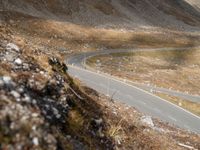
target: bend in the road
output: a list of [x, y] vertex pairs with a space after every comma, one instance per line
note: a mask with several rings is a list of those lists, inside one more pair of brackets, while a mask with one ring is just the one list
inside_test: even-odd
[[[67, 63], [69, 64], [69, 74], [78, 78], [92, 88], [104, 94], [109, 94], [116, 93], [113, 98], [135, 107], [140, 111], [146, 114], [160, 119], [171, 123], [185, 129], [198, 133], [200, 133], [200, 117], [197, 116], [184, 109], [158, 97], [147, 92], [132, 85], [125, 83], [110, 76], [100, 74], [84, 69], [83, 68], [82, 62], [86, 57], [95, 56], [97, 52], [92, 52], [90, 53], [77, 55], [76, 57], [72, 57], [68, 59]], [[99, 52], [97, 54], [107, 54], [111, 52]], [[129, 51], [131, 50], [126, 50]]]

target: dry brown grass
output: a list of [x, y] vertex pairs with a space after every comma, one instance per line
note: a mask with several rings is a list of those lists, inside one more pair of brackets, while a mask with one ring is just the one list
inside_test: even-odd
[[[81, 93], [86, 99], [80, 101], [76, 98], [70, 98], [75, 104], [74, 108], [69, 110], [69, 115], [66, 119], [67, 123], [62, 126], [70, 132], [67, 133], [72, 133], [72, 141], [74, 137], [75, 140], [80, 139], [84, 144], [89, 145], [91, 149], [98, 144], [102, 147], [106, 145], [100, 143], [101, 139], [96, 136], [91, 136], [88, 126], [90, 127], [91, 119], [98, 117], [102, 117], [105, 122], [103, 122], [104, 129], [103, 132], [107, 133], [114, 138], [117, 139], [125, 136], [124, 140], [120, 146], [119, 144], [119, 149], [150, 149], [154, 150], [163, 148], [164, 149], [170, 148], [175, 150], [179, 148], [172, 136], [166, 136], [162, 133], [158, 133], [149, 128], [150, 132], [145, 132], [145, 127], [141, 126], [137, 126], [136, 120], [138, 112], [131, 108], [127, 111], [126, 107], [119, 103], [121, 109], [116, 109], [118, 108], [117, 104], [111, 103], [107, 99], [103, 101], [103, 97], [96, 96], [94, 99], [82, 93], [79, 88], [79, 85], [75, 84], [73, 89]], [[48, 47], [52, 46], [54, 51], [57, 46], [71, 46], [70, 48], [77, 49], [87, 43], [94, 42], [91, 47], [97, 48], [103, 45], [116, 48], [124, 44], [134, 44], [134, 41], [138, 41], [139, 45], [154, 43], [150, 45], [159, 46], [155, 41], [157, 38], [153, 38], [153, 42], [150, 34], [146, 37], [147, 33], [143, 33], [139, 36], [140, 33], [135, 33], [133, 38], [133, 33], [125, 33], [113, 30], [102, 30], [83, 27], [72, 25], [73, 26], [67, 25], [63, 26], [63, 24], [55, 23], [55, 25], [50, 21], [45, 21], [33, 20], [29, 22], [28, 19], [12, 27], [15, 32], [19, 34], [20, 37], [23, 37], [28, 40], [31, 44], [29, 47], [40, 45], [44, 46], [46, 51], [49, 51], [53, 56], [57, 56], [57, 52], [53, 53]], [[34, 63], [39, 64], [40, 67], [50, 72], [50, 67], [47, 60], [48, 56], [35, 48], [36, 52], [30, 49], [25, 46], [22, 55]], [[73, 149], [68, 141], [66, 137], [66, 131], [59, 135], [65, 142], [66, 149]], [[28, 79], [32, 76], [31, 72], [26, 72], [22, 74], [20, 72], [18, 76], [23, 79], [27, 78]], [[34, 76], [39, 83], [47, 82], [39, 75]], [[15, 42], [22, 47], [27, 44], [25, 40], [18, 39], [19, 42]], [[115, 109], [120, 116], [113, 115], [113, 110]], [[138, 40], [132, 40], [132, 38], [138, 39], [138, 37], [142, 37]], [[126, 118], [123, 123], [119, 120]], [[191, 142], [197, 143], [196, 141], [189, 139]], [[68, 75], [64, 75], [60, 73], [64, 78]], [[10, 72], [10, 67], [6, 69]], [[1, 75], [6, 75], [3, 71]], [[97, 92], [89, 92], [93, 94]], [[104, 138], [107, 138], [106, 133]], [[109, 124], [106, 123], [110, 120]], [[142, 40], [144, 37], [146, 40]], [[67, 98], [70, 95], [66, 95]], [[30, 29], [30, 24], [32, 28]], [[3, 68], [7, 67], [1, 66]]]
[[[63, 128], [70, 131], [66, 132], [65, 130], [60, 134], [59, 132], [57, 137], [63, 141], [64, 149], [73, 149], [72, 145], [69, 144], [75, 140], [80, 140], [87, 146], [92, 149], [93, 149], [95, 145], [100, 145], [99, 148], [106, 149], [104, 146], [107, 145], [98, 142], [105, 139], [106, 141], [110, 140], [114, 141], [121, 139], [121, 144], [118, 144], [120, 149], [150, 149], [154, 150], [159, 149], [166, 149], [170, 147], [170, 149], [179, 149], [179, 146], [176, 145], [176, 139], [174, 139], [172, 135], [168, 136], [164, 135], [163, 133], [159, 133], [147, 128], [149, 132], [145, 131], [146, 127], [138, 125], [139, 117], [138, 113], [135, 109], [131, 108], [127, 109], [125, 105], [115, 103], [111, 102], [103, 97], [101, 97], [97, 94], [92, 94], [97, 92], [89, 90], [89, 94], [85, 94], [80, 90], [79, 85], [73, 82], [73, 89], [80, 94], [86, 98], [84, 100], [80, 100], [73, 96], [73, 98], [71, 92], [66, 95], [65, 96], [70, 98], [75, 105], [72, 109], [69, 110], [69, 113], [66, 119], [67, 123], [63, 124]], [[39, 66], [47, 71], [51, 68], [50, 67], [47, 60], [48, 56], [40, 50], [32, 49], [25, 47], [22, 54], [23, 57], [29, 59], [32, 63], [39, 64]], [[92, 119], [97, 118], [103, 118], [103, 131], [104, 136], [102, 139], [98, 137], [98, 133], [94, 136], [90, 135], [93, 130], [89, 129]], [[28, 79], [32, 76], [32, 72], [26, 72], [24, 73], [18, 73], [18, 76], [22, 79]], [[58, 72], [59, 67], [55, 73], [59, 73], [63, 78], [67, 77], [65, 81], [71, 85], [68, 81], [72, 81], [72, 78], [68, 79], [69, 76], [63, 73]], [[39, 83], [46, 82], [40, 75], [34, 77]], [[37, 37], [32, 38], [32, 33], [30, 36], [29, 42], [36, 39], [39, 41], [42, 43], [41, 39], [38, 40]], [[68, 132], [72, 137], [70, 140], [66, 138]], [[112, 110], [116, 110], [119, 115], [114, 115]], [[188, 139], [192, 143], [198, 143], [190, 138]], [[27, 47], [34, 47], [36, 45], [33, 43]], [[88, 96], [90, 94], [94, 96], [92, 98]], [[6, 69], [10, 72], [10, 67]], [[107, 144], [112, 146], [112, 142]], [[113, 139], [109, 139], [111, 135]], [[54, 54], [53, 51], [51, 56]], [[56, 52], [55, 56], [58, 54]], [[0, 67], [7, 68], [2, 66]], [[120, 120], [123, 118], [123, 121]], [[29, 127], [26, 128], [29, 130]], [[4, 75], [4, 73], [1, 74]]]
[[158, 96], [167, 100], [187, 110], [188, 110], [193, 113], [200, 116], [200, 104], [198, 103], [193, 102], [183, 99], [173, 96], [168, 95], [163, 93], [156, 93], [157, 96], [158, 94]]
[[68, 121], [70, 124], [70, 129], [71, 129], [75, 130], [72, 132], [79, 132], [80, 130], [83, 126], [84, 121], [84, 117], [80, 114], [81, 113], [76, 110], [72, 110], [71, 112], [70, 110]]
[[101, 69], [104, 71], [123, 78], [127, 78], [130, 80], [147, 84], [155, 85], [155, 86], [167, 88], [184, 92], [188, 92], [192, 94], [200, 94], [200, 50], [186, 50], [180, 51], [153, 51], [129, 53], [114, 54], [106, 56], [95, 57], [88, 60], [88, 63], [95, 67], [96, 60], [99, 59], [102, 64]]
[[[93, 57], [86, 62], [92, 67], [96, 67], [96, 61], [100, 59], [101, 65], [101, 69], [105, 72], [118, 76], [122, 78], [127, 78], [130, 80], [143, 83], [154, 85], [158, 87], [163, 87], [190, 93], [193, 94], [200, 94], [200, 50], [186, 50], [180, 51], [150, 51], [146, 52], [124, 53], [120, 53]], [[155, 93], [159, 96], [181, 107], [190, 111], [195, 114], [200, 115], [200, 104], [186, 100], [176, 97], [161, 93]]]
[[122, 139], [123, 137], [124, 132], [123, 134], [123, 129], [122, 125], [123, 127], [122, 122], [123, 120], [122, 119], [116, 124], [111, 124], [107, 134], [111, 137], [116, 141]]
[[[70, 23], [59, 22], [54, 20], [43, 20], [30, 17], [25, 20], [18, 15], [17, 17], [15, 13], [13, 20], [20, 20], [13, 26], [13, 30], [15, 30], [17, 34], [21, 35], [26, 38], [30, 38], [35, 44], [40, 45], [45, 45], [52, 48], [65, 47], [76, 51], [81, 50], [94, 50], [102, 48], [120, 48], [141, 47], [182, 47], [194, 45], [198, 44], [199, 39], [186, 33], [182, 33], [174, 31], [164, 30], [158, 32], [150, 31], [151, 32], [137, 31], [131, 32], [126, 30], [122, 31], [113, 29], [106, 29], [100, 28], [100, 29], [88, 26], [78, 25]], [[111, 13], [112, 8], [103, 7], [104, 9], [106, 8], [105, 13]], [[102, 8], [101, 3], [95, 7]]]
[[10, 65], [5, 63], [1, 63], [0, 66], [0, 76], [7, 75], [11, 74], [9, 73], [11, 69], [11, 66]]

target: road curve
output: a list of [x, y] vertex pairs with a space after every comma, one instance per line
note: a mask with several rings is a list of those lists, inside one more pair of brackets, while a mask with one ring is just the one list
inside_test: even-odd
[[[159, 48], [155, 49], [136, 49], [132, 50], [126, 49], [112, 50], [114, 49], [103, 51], [101, 51], [89, 52], [81, 54], [74, 55], [74, 56], [67, 59], [68, 64], [74, 64], [79, 67], [84, 68], [85, 68], [86, 65], [83, 66], [84, 62], [84, 60], [90, 57], [107, 54], [114, 53], [123, 53], [127, 52], [142, 51], [147, 51], [158, 50], [156, 51], [165, 50], [181, 50], [186, 49], [184, 50], [191, 49], [191, 48]], [[169, 95], [178, 97], [192, 102], [199, 103], [200, 103], [200, 96], [196, 95], [192, 95], [190, 94], [177, 91], [176, 91], [169, 89], [157, 87], [152, 86], [148, 86], [144, 84], [141, 84], [137, 83], [127, 80], [131, 85], [135, 86], [150, 92], [153, 90], [154, 91], [164, 93]], [[90, 67], [86, 67], [88, 68], [92, 69]], [[200, 48], [198, 47], [197, 47], [195, 48]]]
[[[113, 98], [129, 105], [133, 106], [139, 110], [147, 115], [150, 115], [159, 119], [193, 132], [200, 133], [200, 117], [197, 116], [167, 101], [149, 93], [132, 85], [128, 84], [110, 76], [106, 75], [99, 74], [85, 69], [82, 63], [84, 59], [89, 57], [103, 54], [107, 54], [117, 52], [121, 52], [121, 50], [111, 50], [107, 51], [90, 52], [81, 54], [73, 56], [67, 59], [66, 62], [69, 68], [69, 74], [74, 77], [78, 78], [85, 83], [85, 84], [101, 93], [108, 95], [113, 95]], [[164, 48], [162, 49], [144, 49], [147, 50], [172, 50], [170, 49]], [[127, 52], [131, 52], [134, 50], [122, 50]], [[143, 49], [136, 49], [139, 50], [145, 50]]]

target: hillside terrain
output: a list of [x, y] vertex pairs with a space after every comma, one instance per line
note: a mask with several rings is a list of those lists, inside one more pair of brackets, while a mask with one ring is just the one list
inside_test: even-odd
[[37, 2], [33, 0], [22, 0], [18, 1], [12, 0], [8, 0], [4, 1], [2, 0], [0, 4], [0, 9], [8, 11], [14, 11], [32, 16], [38, 17], [40, 18], [57, 20], [65, 22], [70, 22], [81, 25], [90, 25], [96, 27], [108, 27], [127, 28], [131, 29], [140, 28], [146, 29], [153, 28], [169, 28], [183, 30], [187, 30], [192, 31], [199, 30], [200, 21], [200, 17], [199, 13], [200, 9], [200, 2], [196, 0], [139, 0], [141, 1], [133, 0], [72, 0], [43, 0]]
[[196, 0], [93, 0], [43, 0], [39, 1], [31, 0], [0, 0], [0, 142], [0, 149], [14, 149], [18, 150], [29, 149], [35, 149], [64, 150], [73, 149], [77, 150], [98, 149], [122, 149], [126, 150], [139, 149], [155, 150], [166, 149], [195, 149], [200, 149], [200, 137], [198, 134], [183, 130], [164, 122], [141, 113], [133, 107], [114, 101], [113, 99], [100, 94], [86, 86], [78, 80], [68, 75], [68, 67], [64, 62], [67, 57], [75, 53], [100, 49], [111, 48], [150, 47], [187, 47], [198, 46], [200, 39], [199, 33], [200, 29], [200, 2]]
[[72, 52], [110, 48], [120, 48], [143, 47], [189, 47], [198, 45], [199, 41], [199, 2], [192, 0], [193, 1], [176, 0], [178, 1], [152, 0], [133, 1], [128, 0], [124, 1], [116, 0], [111, 1], [109, 0], [97, 1], [87, 0], [81, 1], [77, 0], [75, 1], [63, 0], [65, 1], [44, 0], [39, 2], [28, 0], [22, 0], [18, 1], [10, 0], [5, 1], [1, 0], [0, 3], [0, 19], [10, 23], [17, 34], [25, 36], [41, 47], [46, 47], [61, 50], [72, 50]]

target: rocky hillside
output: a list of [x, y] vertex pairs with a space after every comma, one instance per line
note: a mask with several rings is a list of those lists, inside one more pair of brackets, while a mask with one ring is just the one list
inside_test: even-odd
[[28, 0], [0, 0], [0, 9], [8, 11], [14, 11], [22, 13], [33, 16], [49, 19], [53, 19], [62, 21], [67, 22], [72, 22], [78, 24], [91, 25], [97, 27], [107, 27], [126, 28], [130, 29], [141, 28], [158, 28], [156, 27], [184, 30], [194, 31], [199, 30], [200, 24], [200, 2], [197, 0], [139, 0], [72, 0], [44, 0], [40, 1]]
[[[152, 150], [169, 149], [200, 149], [200, 136], [180, 129], [139, 112], [134, 108], [115, 101], [85, 86], [79, 81], [69, 76], [67, 71], [67, 66], [63, 63], [68, 55], [84, 50], [85, 51], [106, 48], [148, 47], [191, 46], [199, 45], [198, 32], [192, 33], [187, 31], [197, 31], [199, 27], [199, 4], [197, 0], [180, 0], [175, 2], [171, 0], [76, 0], [42, 0], [38, 1], [32, 0], [0, 0], [0, 149], [32, 150], [33, 149], [65, 150], [72, 149], [78, 150], [97, 149], [108, 150], [117, 149], [127, 150], [138, 149]], [[188, 32], [175, 31], [181, 27]], [[158, 31], [157, 27], [162, 28], [169, 28], [174, 30], [165, 29]], [[126, 29], [139, 29], [143, 30], [131, 31]], [[143, 32], [144, 28], [149, 30]], [[155, 31], [150, 31], [149, 29], [154, 29]]]
[[113, 150], [123, 149], [126, 150], [139, 149], [150, 150], [171, 149], [184, 150], [200, 148], [200, 137], [199, 135], [182, 130], [140, 113], [134, 108], [117, 102], [100, 94], [93, 90], [85, 86], [78, 81], [71, 78], [67, 72], [67, 67], [63, 62], [62, 54], [57, 51], [51, 51], [49, 48], [47, 52], [35, 45], [29, 39], [25, 39], [14, 34], [9, 24], [0, 24], [0, 118], [0, 149], [14, 149], [21, 150], [28, 149], [71, 150], [106, 149]]

